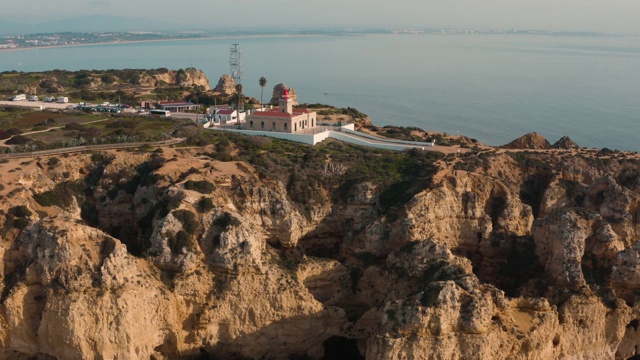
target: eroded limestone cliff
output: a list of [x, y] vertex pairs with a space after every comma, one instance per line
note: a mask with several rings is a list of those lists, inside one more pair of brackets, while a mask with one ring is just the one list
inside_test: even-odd
[[363, 150], [332, 141], [314, 148], [266, 139], [219, 134], [208, 147], [161, 149], [151, 153], [119, 152], [62, 156], [57, 167], [48, 167], [48, 159], [14, 160], [0, 164], [2, 184], [0, 263], [0, 358], [82, 359], [87, 358], [234, 358], [313, 359], [328, 358], [415, 359], [626, 359], [638, 356], [640, 307], [636, 300], [640, 290], [640, 180], [640, 162], [635, 154], [556, 150], [532, 152], [487, 149], [460, 157], [413, 152], [402, 154]]

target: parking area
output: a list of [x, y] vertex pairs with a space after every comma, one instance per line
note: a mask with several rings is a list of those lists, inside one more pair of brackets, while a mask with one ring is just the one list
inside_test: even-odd
[[137, 111], [131, 107], [127, 108], [122, 108], [115, 105], [99, 104], [77, 103], [65, 102], [65, 103], [38, 101], [20, 100], [18, 101], [0, 101], [0, 105], [17, 106], [31, 108], [37, 110], [51, 109], [68, 110], [84, 110], [85, 108], [95, 112], [114, 113], [118, 113], [125, 112], [134, 113]]

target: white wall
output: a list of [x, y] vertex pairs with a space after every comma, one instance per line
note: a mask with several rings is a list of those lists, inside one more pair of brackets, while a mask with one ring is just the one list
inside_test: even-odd
[[213, 127], [209, 129], [239, 133], [247, 135], [258, 136], [264, 136], [281, 139], [313, 145], [327, 138], [328, 135], [322, 139], [321, 133], [317, 134], [298, 134], [275, 132], [248, 130], [221, 128]]

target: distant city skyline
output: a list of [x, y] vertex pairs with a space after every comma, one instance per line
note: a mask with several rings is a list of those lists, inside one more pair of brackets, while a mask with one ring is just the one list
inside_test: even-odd
[[[299, 0], [245, 0], [212, 2], [203, 0], [187, 0], [179, 2], [140, 0], [133, 2], [120, 0], [102, 1], [98, 0], [79, 2], [67, 0], [52, 1], [32, 0], [28, 3], [10, 2], [3, 4], [0, 19], [20, 23], [36, 24], [46, 22], [58, 22], [82, 16], [116, 16], [149, 21], [157, 27], [192, 29], [292, 28], [363, 27], [422, 28], [428, 27], [513, 28], [543, 29], [561, 31], [592, 31], [612, 33], [640, 33], [640, 1], [634, 0], [441, 0], [398, 0], [393, 2], [386, 0], [352, 0], [348, 1], [328, 0], [314, 2]], [[146, 27], [133, 23], [114, 24], [114, 31]]]

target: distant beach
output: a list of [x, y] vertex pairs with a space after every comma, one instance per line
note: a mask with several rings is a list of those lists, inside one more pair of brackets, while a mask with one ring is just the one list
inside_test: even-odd
[[[47, 49], [58, 48], [80, 47], [87, 46], [115, 45], [122, 44], [149, 43], [163, 42], [184, 41], [214, 40], [237, 39], [251, 39], [272, 38], [317, 37], [330, 36], [332, 35], [300, 34], [287, 34], [261, 35], [241, 35], [219, 36], [192, 38], [172, 38], [160, 39], [138, 40], [129, 40], [105, 42], [84, 43], [78, 44], [51, 45], [43, 46], [38, 46], [0, 49], [0, 52], [5, 52], [27, 50]], [[365, 36], [368, 34], [353, 34], [351, 35], [341, 35], [344, 36]]]

